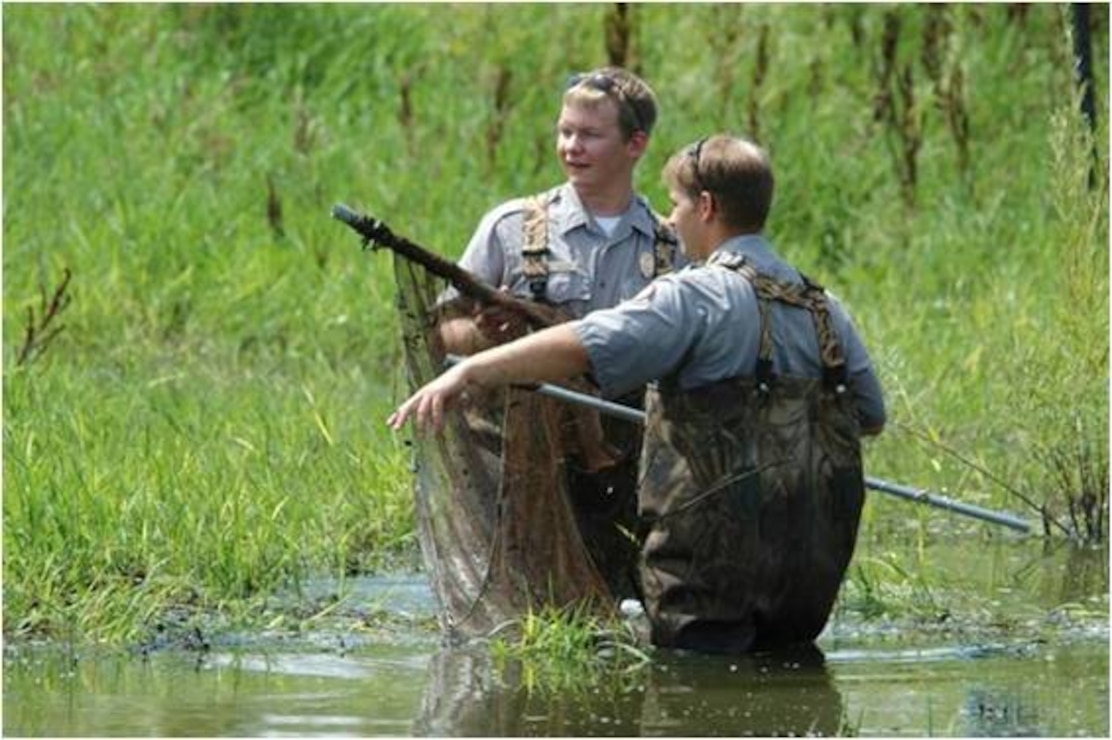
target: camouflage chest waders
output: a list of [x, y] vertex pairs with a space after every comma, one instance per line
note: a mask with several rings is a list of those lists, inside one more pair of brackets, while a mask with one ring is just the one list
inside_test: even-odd
[[[639, 424], [606, 416], [600, 419], [602, 435], [607, 445], [619, 453], [619, 463], [598, 473], [585, 470], [575, 455], [566, 460], [567, 490], [581, 536], [592, 560], [616, 598], [640, 596], [637, 568], [643, 536], [637, 514], [636, 482], [643, 432]], [[534, 300], [547, 302], [547, 280], [549, 272], [549, 194], [541, 194], [527, 199], [523, 225], [522, 268]], [[677, 242], [657, 214], [652, 213], [655, 234], [652, 264], [652, 278], [672, 271]], [[573, 420], [596, 412], [563, 406], [565, 437], [576, 435], [576, 425]], [[520, 397], [520, 403], [507, 406], [508, 419], [528, 412], [526, 407], [542, 402], [534, 394], [517, 390], [530, 398]], [[643, 400], [641, 389], [618, 401], [633, 407], [641, 407]], [[577, 390], [593, 394], [598, 391], [585, 383]], [[564, 449], [575, 449], [576, 445], [573, 439]]]
[[[757, 296], [761, 322], [759, 359], [753, 376], [730, 379], [682, 393], [664, 383], [646, 397], [647, 419], [641, 469], [640, 509], [652, 526], [643, 549], [642, 578], [654, 644], [713, 652], [738, 653], [812, 641], [825, 625], [853, 551], [864, 494], [859, 427], [846, 384], [845, 361], [821, 287], [807, 280], [802, 286], [776, 282], [739, 260], [725, 266], [751, 281]], [[824, 377], [818, 378], [777, 377], [772, 375], [772, 300], [809, 310], [818, 334]]]

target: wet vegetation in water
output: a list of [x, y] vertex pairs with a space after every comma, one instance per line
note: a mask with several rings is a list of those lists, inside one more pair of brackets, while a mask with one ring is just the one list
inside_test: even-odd
[[[4, 638], [143, 644], [158, 624], [222, 629], [298, 622], [293, 606], [275, 611], [275, 593], [302, 592], [311, 573], [347, 577], [417, 564], [408, 449], [382, 422], [404, 389], [389, 260], [360, 253], [349, 232], [327, 216], [337, 200], [367, 210], [418, 242], [457, 256], [482, 212], [508, 196], [542, 190], [560, 179], [551, 144], [556, 101], [567, 74], [617, 60], [642, 72], [658, 91], [663, 113], [637, 183], [660, 209], [667, 201], [657, 173], [671, 151], [715, 129], [751, 135], [770, 149], [778, 172], [778, 202], [768, 232], [785, 254], [850, 304], [887, 388], [892, 426], [866, 450], [869, 474], [1025, 515], [1052, 541], [1106, 542], [1108, 506], [1108, 115], [1097, 115], [1095, 137], [1080, 112], [1068, 5], [961, 5], [899, 6], [597, 5], [16, 5], [3, 6], [4, 221], [3, 226]], [[859, 550], [839, 606], [880, 622], [901, 614], [942, 621], [975, 607], [944, 587], [950, 565], [890, 554], [887, 537], [929, 541], [944, 532], [988, 539], [1005, 535], [947, 514], [870, 494]], [[1108, 6], [1093, 5], [1090, 26], [1096, 100], [1103, 111], [1108, 99]]]
[[[291, 617], [267, 629], [186, 631], [124, 655], [94, 648], [38, 648], [25, 644], [5, 646], [5, 735], [260, 735], [605, 736], [764, 736], [775, 735], [926, 736], [1105, 736], [1108, 728], [1108, 619], [1095, 613], [1108, 594], [1107, 565], [1093, 552], [1065, 548], [1045, 551], [1024, 540], [980, 542], [958, 535], [923, 546], [927, 557], [950, 575], [934, 584], [936, 602], [960, 607], [943, 620], [892, 611], [881, 617], [862, 614], [845, 602], [814, 650], [750, 656], [707, 656], [648, 649], [649, 662], [612, 652], [608, 644], [626, 632], [629, 624], [605, 625], [554, 613], [541, 614], [492, 642], [442, 648], [432, 621], [432, 592], [419, 576], [308, 581], [305, 610], [274, 609]], [[891, 548], [893, 557], [914, 560], [914, 542]]]
[[516, 623], [508, 624], [493, 635], [491, 650], [495, 666], [501, 671], [519, 671], [518, 680], [527, 692], [566, 694], [587, 691], [599, 692], [601, 686], [616, 692], [627, 691], [641, 680], [641, 674], [652, 661], [652, 653], [635, 621], [616, 618], [602, 619], [572, 610], [548, 609], [538, 613], [530, 613]]

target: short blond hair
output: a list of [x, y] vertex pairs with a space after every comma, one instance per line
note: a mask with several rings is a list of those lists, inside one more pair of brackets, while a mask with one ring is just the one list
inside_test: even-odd
[[654, 92], [646, 82], [632, 72], [620, 67], [606, 67], [571, 76], [562, 102], [567, 105], [597, 106], [602, 100], [609, 99], [616, 103], [619, 113], [619, 125], [627, 141], [636, 131], [643, 131], [650, 136], [657, 119], [657, 100]]
[[775, 183], [770, 160], [766, 151], [748, 139], [725, 134], [717, 134], [697, 141], [673, 154], [664, 167], [662, 176], [667, 186], [687, 193], [695, 198], [703, 191], [709, 192], [719, 204], [722, 221], [729, 226], [753, 232], [762, 230], [770, 212], [775, 188]]

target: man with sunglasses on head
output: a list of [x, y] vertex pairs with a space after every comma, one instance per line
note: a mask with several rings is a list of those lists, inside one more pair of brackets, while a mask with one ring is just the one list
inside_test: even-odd
[[[556, 126], [556, 152], [567, 181], [545, 192], [505, 202], [484, 215], [459, 263], [479, 279], [522, 298], [557, 308], [564, 318], [577, 318], [633, 297], [655, 278], [686, 263], [674, 236], [633, 185], [633, 172], [648, 147], [657, 115], [656, 95], [640, 77], [622, 68], [608, 67], [569, 77]], [[582, 429], [578, 449], [567, 458], [568, 490], [589, 551], [616, 596], [632, 596], [637, 549], [628, 532], [636, 528], [635, 478], [641, 431], [634, 423], [615, 420], [594, 418], [595, 433]], [[527, 330], [518, 313], [470, 302], [449, 290], [454, 306], [438, 326], [446, 351], [465, 356], [523, 335]], [[501, 429], [496, 410], [487, 410], [489, 447], [499, 449]], [[632, 389], [623, 402], [641, 406], [641, 389]]]
[[725, 134], [705, 138], [673, 156], [663, 170], [673, 208], [670, 218], [694, 266], [656, 280], [632, 300], [475, 355], [416, 392], [388, 420], [396, 430], [412, 417], [418, 427], [441, 427], [445, 414], [465, 392], [523, 382], [542, 382], [589, 372], [606, 395], [615, 396], [654, 379], [646, 398], [647, 420], [640, 466], [639, 511], [651, 527], [642, 549], [640, 572], [653, 642], [660, 646], [729, 654], [810, 644], [825, 626], [853, 550], [864, 494], [860, 437], [880, 433], [886, 420], [882, 391], [868, 354], [850, 318], [837, 300], [777, 255], [762, 233], [772, 202], [774, 180], [767, 154], [752, 142]]
[[[569, 78], [556, 128], [556, 152], [567, 179], [565, 183], [540, 194], [503, 203], [484, 216], [460, 260], [460, 265], [485, 282], [501, 287], [522, 298], [546, 302], [577, 318], [597, 308], [608, 308], [636, 294], [656, 276], [671, 271], [680, 253], [674, 238], [632, 184], [634, 169], [647, 149], [657, 116], [656, 95], [641, 78], [622, 68], [608, 67]], [[517, 313], [479, 306], [473, 321], [462, 321], [441, 328], [448, 347], [465, 353], [518, 337], [525, 331]]]

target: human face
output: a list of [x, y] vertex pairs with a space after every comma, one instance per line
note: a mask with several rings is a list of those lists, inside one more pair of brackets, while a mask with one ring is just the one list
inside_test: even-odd
[[701, 212], [702, 193], [697, 201], [686, 190], [677, 186], [671, 186], [669, 190], [669, 199], [673, 207], [668, 221], [679, 237], [684, 254], [693, 261], [703, 261], [709, 254], [707, 247], [706, 221]]
[[609, 98], [590, 106], [572, 104], [563, 106], [557, 125], [557, 152], [567, 178], [577, 189], [588, 193], [632, 187], [632, 174], [635, 164], [644, 151], [647, 138], [642, 132], [637, 132], [628, 141], [624, 138], [618, 121], [619, 117], [618, 104]]

